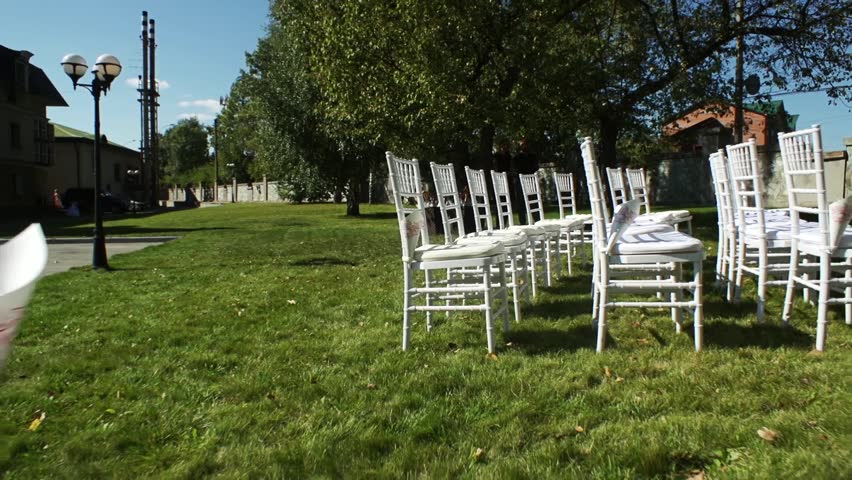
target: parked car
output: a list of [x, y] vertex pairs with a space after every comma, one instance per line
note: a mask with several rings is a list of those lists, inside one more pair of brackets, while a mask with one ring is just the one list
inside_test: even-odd
[[[81, 212], [92, 212], [94, 207], [94, 189], [90, 188], [70, 188], [64, 193], [63, 202], [66, 207], [70, 207], [73, 202], [77, 203], [78, 207]], [[127, 203], [117, 197], [103, 193], [101, 193], [101, 201], [103, 212], [120, 213], [126, 212], [129, 209]]]

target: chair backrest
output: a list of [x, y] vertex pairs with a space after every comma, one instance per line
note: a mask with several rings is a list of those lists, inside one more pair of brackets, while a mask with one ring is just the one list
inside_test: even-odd
[[468, 182], [470, 198], [474, 216], [476, 232], [489, 231], [493, 230], [493, 219], [491, 213], [487, 184], [484, 170], [475, 170], [466, 166], [465, 171]]
[[605, 202], [603, 194], [603, 189], [602, 180], [597, 165], [592, 138], [587, 136], [581, 145], [581, 149], [589, 193], [589, 199], [592, 212], [592, 222], [593, 240], [602, 251], [606, 251], [606, 244], [607, 240], [606, 229], [606, 213], [604, 209]]
[[456, 239], [465, 235], [465, 231], [463, 213], [461, 198], [455, 175], [454, 167], [452, 163], [444, 165], [431, 162], [430, 164], [435, 186], [435, 192], [440, 210], [444, 229], [445, 243], [449, 244], [453, 243]]
[[618, 206], [630, 200], [629, 194], [624, 176], [624, 171], [620, 168], [606, 168], [606, 172], [612, 203], [613, 211], [615, 211]]
[[495, 194], [495, 204], [497, 208], [497, 215], [499, 228], [503, 229], [514, 226], [514, 217], [511, 200], [511, 195], [508, 182], [508, 175], [504, 172], [492, 171], [491, 172], [493, 189]]
[[420, 228], [420, 241], [422, 245], [430, 245], [419, 165], [416, 159], [409, 160], [397, 158], [392, 152], [386, 152], [389, 175], [391, 182], [393, 200], [395, 204], [402, 244], [403, 261], [408, 261], [414, 256], [408, 241], [409, 235], [406, 219], [407, 215], [419, 213], [421, 217]]
[[716, 152], [712, 153], [709, 157], [710, 168], [716, 200], [719, 223], [719, 228], [726, 228], [731, 229], [735, 226], [736, 215], [734, 207], [735, 200], [733, 193], [732, 185], [729, 174], [728, 162], [722, 149], [720, 149]]
[[574, 179], [572, 173], [561, 173], [553, 172], [554, 183], [556, 188], [559, 211], [560, 218], [564, 218], [568, 215], [576, 215], [577, 211]]
[[32, 224], [12, 239], [0, 246], [0, 369], [2, 369], [6, 357], [11, 347], [11, 343], [33, 290], [47, 263], [48, 253], [47, 244], [40, 225]]
[[[810, 128], [788, 133], [779, 133], [778, 136], [788, 195], [789, 208], [794, 235], [798, 234], [800, 213], [816, 214], [818, 218], [820, 236], [823, 248], [830, 248], [829, 218], [823, 155], [822, 150], [821, 131], [819, 125], [814, 125]], [[814, 196], [816, 200], [816, 207], [808, 207], [807, 204], [813, 204]]]
[[746, 226], [745, 216], [750, 212], [755, 213], [760, 235], [765, 237], [764, 189], [755, 139], [751, 138], [748, 142], [726, 146], [735, 201], [735, 206], [740, 225]]
[[649, 214], [651, 213], [650, 203], [649, 198], [646, 180], [646, 176], [644, 168], [634, 169], [626, 168], [626, 174], [631, 198], [640, 200], [641, 208], [644, 208], [644, 213]]
[[526, 204], [527, 223], [531, 225], [537, 221], [544, 219], [543, 203], [541, 198], [541, 194], [538, 175], [536, 172], [532, 174], [519, 174], [520, 181], [524, 200]]

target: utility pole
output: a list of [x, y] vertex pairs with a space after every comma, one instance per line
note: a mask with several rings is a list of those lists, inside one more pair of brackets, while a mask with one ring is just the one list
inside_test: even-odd
[[736, 15], [737, 27], [739, 30], [736, 43], [735, 89], [735, 110], [734, 133], [734, 139], [735, 143], [740, 143], [743, 141], [744, 119], [743, 111], [744, 57], [744, 35], [743, 31], [744, 7], [744, 0], [738, 0], [736, 10]]
[[[150, 150], [149, 120], [148, 75], [148, 11], [142, 11], [142, 20], [141, 36], [142, 44], [142, 74], [139, 78], [139, 90], [140, 96], [142, 133], [141, 137], [140, 146], [142, 157], [142, 187], [147, 192], [145, 196], [150, 196], [153, 191], [148, 189], [147, 181], [153, 177], [153, 170], [151, 165]], [[153, 197], [150, 197], [148, 204], [153, 204], [157, 200]], [[148, 175], [144, 172], [149, 169]]]
[[156, 69], [155, 53], [156, 49], [155, 30], [155, 20], [151, 19], [149, 22], [149, 55], [150, 67], [148, 70], [149, 76], [150, 114], [149, 121], [150, 143], [149, 147], [152, 167], [153, 191], [153, 198], [155, 203], [159, 203], [159, 177], [160, 169], [158, 127], [158, 91], [155, 71]]

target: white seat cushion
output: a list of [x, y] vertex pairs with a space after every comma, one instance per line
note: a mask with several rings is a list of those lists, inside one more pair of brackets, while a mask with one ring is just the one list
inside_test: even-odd
[[504, 248], [500, 243], [483, 241], [464, 245], [424, 245], [419, 247], [415, 250], [414, 257], [416, 261], [440, 261], [469, 259], [487, 257], [504, 253]]
[[677, 218], [687, 218], [691, 217], [691, 213], [687, 210], [666, 210], [668, 211], [658, 212], [661, 213], [666, 214], [672, 217]]
[[650, 232], [632, 232], [628, 229], [615, 244], [612, 254], [655, 254], [700, 252], [703, 248], [702, 241], [678, 231]]
[[538, 236], [546, 234], [546, 230], [540, 227], [529, 225], [516, 225], [504, 229], [504, 231], [511, 232], [521, 232], [528, 236]]
[[632, 223], [635, 225], [637, 224], [644, 225], [651, 224], [670, 223], [673, 218], [664, 212], [658, 212], [660, 213], [643, 214], [636, 216]]
[[484, 231], [482, 232], [469, 234], [464, 237], [457, 239], [456, 243], [462, 245], [480, 242], [498, 242], [507, 247], [523, 245], [527, 243], [527, 236], [522, 232], [492, 231]]
[[565, 215], [562, 220], [568, 220], [575, 224], [581, 224], [587, 221], [591, 220], [592, 216], [589, 214], [578, 214], [574, 215]]
[[[791, 240], [792, 236], [792, 225], [788, 218], [788, 221], [767, 221], [765, 225], [766, 229], [766, 238], [768, 241], [781, 240]], [[757, 238], [760, 232], [759, 224], [755, 223], [748, 223], [745, 228], [745, 236], [749, 238]], [[818, 231], [818, 223], [800, 221], [800, 234], [815, 229]]]
[[[564, 227], [559, 220], [546, 219], [535, 222], [534, 226], [539, 227], [543, 229], [549, 233], [557, 233]], [[566, 226], [570, 228], [571, 224]]]
[[[798, 238], [801, 243], [805, 243], [810, 245], [821, 246], [823, 241], [822, 236], [818, 229], [808, 229], [808, 230], [801, 232]], [[847, 249], [852, 248], [852, 228], [847, 227], [838, 244], [837, 248], [842, 249]]]

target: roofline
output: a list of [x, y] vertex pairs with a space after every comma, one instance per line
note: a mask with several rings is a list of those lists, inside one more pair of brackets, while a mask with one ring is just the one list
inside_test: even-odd
[[[55, 137], [54, 141], [58, 143], [69, 143], [78, 142], [83, 143], [94, 144], [94, 139], [83, 137]], [[139, 155], [141, 153], [139, 151], [125, 146], [107, 141], [107, 143], [100, 144], [105, 147], [109, 147], [117, 149], [123, 150], [134, 153], [135, 155]]]

